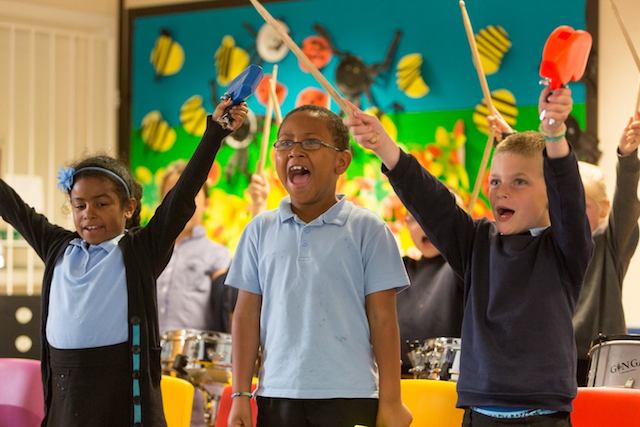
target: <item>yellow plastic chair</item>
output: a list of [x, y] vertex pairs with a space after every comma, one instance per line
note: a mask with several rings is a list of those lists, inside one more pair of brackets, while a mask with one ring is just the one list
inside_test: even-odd
[[456, 388], [456, 383], [451, 381], [444, 381], [420, 379], [403, 379], [401, 382], [401, 388], [402, 400], [412, 413], [413, 417], [412, 427], [457, 427], [461, 425], [464, 413], [463, 410], [456, 408], [457, 395]]
[[167, 427], [190, 427], [194, 392], [194, 385], [185, 380], [169, 376], [163, 375], [161, 381], [161, 388], [163, 403], [163, 407], [167, 424]]

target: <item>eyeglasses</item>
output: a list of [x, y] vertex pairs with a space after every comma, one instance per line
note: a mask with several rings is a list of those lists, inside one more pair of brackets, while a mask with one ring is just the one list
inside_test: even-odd
[[274, 143], [273, 146], [276, 151], [291, 151], [295, 144], [300, 144], [302, 149], [306, 151], [313, 151], [318, 150], [322, 147], [326, 147], [334, 150], [339, 152], [344, 150], [332, 145], [326, 143], [320, 140], [316, 139], [308, 139], [303, 141], [283, 140], [279, 140]]

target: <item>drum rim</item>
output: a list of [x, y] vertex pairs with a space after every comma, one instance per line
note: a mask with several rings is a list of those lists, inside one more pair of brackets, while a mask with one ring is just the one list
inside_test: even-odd
[[616, 334], [614, 335], [604, 335], [600, 338], [596, 339], [592, 341], [594, 346], [601, 342], [616, 341], [621, 340], [640, 341], [640, 334]]
[[[593, 345], [589, 350], [587, 354], [588, 357], [591, 357], [593, 353], [606, 345], [608, 346], [613, 344], [617, 344], [634, 345], [640, 344], [640, 335], [617, 335], [615, 336], [610, 336]], [[614, 337], [622, 337], [619, 339], [614, 339]], [[628, 339], [630, 336], [635, 338]]]

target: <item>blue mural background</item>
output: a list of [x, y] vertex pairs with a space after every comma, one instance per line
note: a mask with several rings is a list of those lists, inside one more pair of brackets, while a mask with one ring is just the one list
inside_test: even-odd
[[[372, 90], [377, 102], [397, 128], [398, 141], [443, 180], [457, 183], [456, 190], [467, 196], [474, 181], [487, 137], [476, 129], [472, 116], [482, 96], [457, 1], [423, 1], [372, 2], [363, 0], [302, 0], [264, 3], [273, 16], [285, 21], [294, 40], [300, 45], [306, 36], [317, 35], [312, 25], [319, 23], [327, 30], [337, 48], [359, 56], [367, 64], [382, 62], [396, 31], [401, 30], [402, 36], [389, 71], [377, 78]], [[216, 78], [215, 53], [225, 35], [233, 36], [238, 47], [251, 52], [256, 40], [243, 26], [246, 21], [257, 31], [265, 22], [248, 2], [242, 6], [135, 17], [132, 26], [130, 163], [144, 187], [143, 217], [149, 218], [158, 202], [158, 183], [165, 166], [176, 158], [189, 158], [200, 138], [186, 133], [180, 123], [180, 108], [191, 95], [201, 95], [206, 111], [212, 111], [210, 81]], [[500, 25], [507, 31], [512, 44], [497, 72], [487, 77], [490, 90], [507, 89], [515, 95], [518, 111], [516, 130], [536, 129], [538, 122], [537, 101], [541, 89], [538, 72], [543, 46], [549, 35], [558, 25], [568, 25], [578, 29], [585, 29], [585, 0], [518, 2], [499, 0], [467, 1], [466, 5], [475, 33], [489, 25]], [[225, 144], [220, 151], [211, 174], [212, 200], [206, 223], [211, 237], [233, 248], [242, 229], [249, 219], [245, 189], [257, 162], [261, 133], [260, 129], [248, 151], [248, 173], [224, 176], [225, 167], [234, 159], [235, 151]], [[398, 234], [402, 246], [407, 247], [408, 235], [403, 231], [401, 210], [392, 199], [393, 193], [379, 171], [379, 160], [354, 144], [354, 159], [340, 188], [352, 200], [380, 213]], [[156, 79], [149, 55], [162, 29], [167, 29], [185, 51], [184, 65], [177, 74]], [[412, 52], [423, 55], [422, 76], [431, 89], [427, 95], [418, 99], [409, 98], [396, 85], [395, 68], [400, 58]], [[178, 135], [174, 146], [165, 153], [149, 149], [141, 138], [140, 129], [143, 116], [157, 109]], [[299, 91], [308, 87], [320, 87], [313, 77], [300, 69], [297, 58], [290, 52], [279, 64], [278, 81], [287, 86], [288, 93], [282, 105], [283, 114], [292, 109]], [[583, 127], [585, 119], [585, 92], [583, 84], [574, 82], [571, 86], [574, 99], [574, 115]], [[275, 176], [268, 169], [267, 174], [272, 184], [269, 206], [274, 208], [284, 193]], [[339, 57], [335, 56], [321, 72], [334, 84]], [[252, 96], [248, 105], [256, 114], [263, 115], [266, 109]], [[474, 215], [490, 215], [485, 196], [481, 195], [481, 202]], [[463, 149], [453, 151], [446, 147], [453, 141], [463, 144]], [[449, 180], [451, 171], [469, 176], [464, 179]], [[399, 103], [405, 111], [391, 112], [392, 103]], [[446, 168], [452, 161], [461, 164], [459, 169]], [[273, 64], [263, 63], [265, 73], [271, 72]], [[226, 88], [217, 86], [218, 97]], [[367, 107], [369, 102], [362, 96], [362, 106]]]

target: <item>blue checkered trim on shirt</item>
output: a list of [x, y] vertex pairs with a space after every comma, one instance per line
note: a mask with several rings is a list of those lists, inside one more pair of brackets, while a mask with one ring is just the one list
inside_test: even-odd
[[525, 417], [549, 415], [557, 412], [557, 411], [542, 409], [513, 408], [503, 407], [471, 407], [472, 410], [486, 416], [503, 419], [525, 418]]

